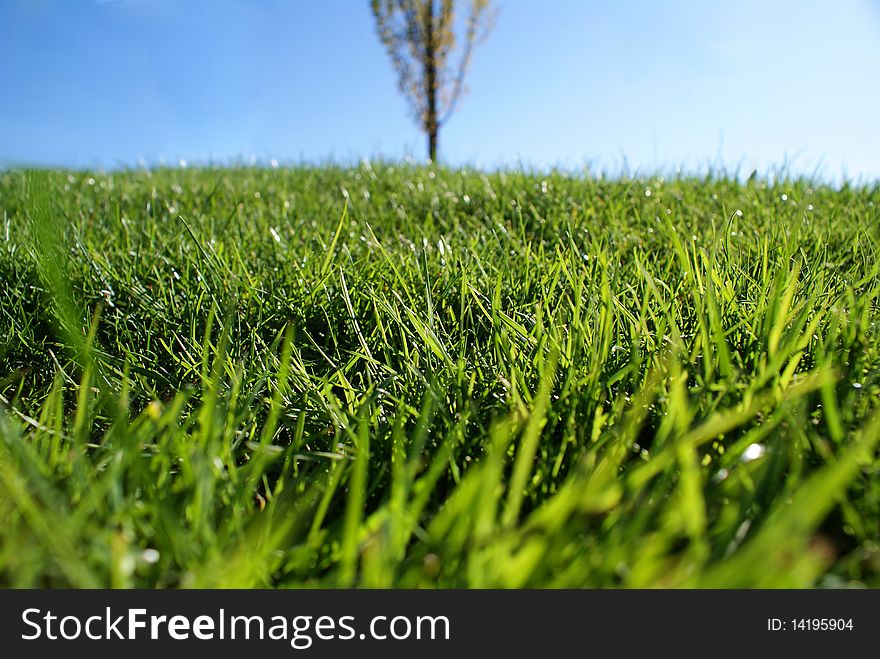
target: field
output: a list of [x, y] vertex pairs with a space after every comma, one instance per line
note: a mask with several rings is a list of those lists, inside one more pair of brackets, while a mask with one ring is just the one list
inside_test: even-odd
[[355, 168], [201, 168], [119, 172], [6, 172], [0, 178], [0, 584], [12, 587], [799, 587], [880, 586], [880, 457], [878, 296], [880, 292], [880, 188], [754, 177], [600, 178], [562, 174], [493, 173], [366, 162]]

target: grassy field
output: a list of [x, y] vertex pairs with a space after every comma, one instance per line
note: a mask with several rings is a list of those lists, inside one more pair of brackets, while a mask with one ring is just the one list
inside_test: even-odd
[[416, 168], [385, 163], [344, 168], [163, 170], [119, 173], [8, 172], [0, 178], [0, 584], [7, 586], [222, 587], [745, 587], [880, 586], [879, 298], [880, 190], [875, 186], [832, 188], [804, 180], [738, 182], [725, 177], [618, 179]]

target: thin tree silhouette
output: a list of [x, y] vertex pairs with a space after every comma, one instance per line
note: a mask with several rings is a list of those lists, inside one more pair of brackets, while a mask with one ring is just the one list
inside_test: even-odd
[[[489, 0], [470, 0], [467, 5], [463, 42], [457, 50], [456, 22], [456, 0], [371, 0], [372, 11], [375, 18], [377, 32], [390, 57], [398, 78], [398, 87], [407, 100], [421, 130], [426, 134], [428, 155], [436, 163], [440, 128], [448, 121], [465, 89], [464, 80], [469, 68], [474, 48], [487, 37], [493, 23], [493, 14]], [[457, 63], [450, 62], [457, 53]]]

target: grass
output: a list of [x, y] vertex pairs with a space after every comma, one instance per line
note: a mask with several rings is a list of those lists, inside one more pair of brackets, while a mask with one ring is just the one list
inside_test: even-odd
[[0, 183], [0, 583], [12, 587], [749, 587], [880, 586], [880, 480], [878, 476], [880, 190], [875, 186], [833, 188], [804, 180], [616, 179], [418, 168], [382, 163], [351, 168], [157, 170], [137, 172], [6, 172]]

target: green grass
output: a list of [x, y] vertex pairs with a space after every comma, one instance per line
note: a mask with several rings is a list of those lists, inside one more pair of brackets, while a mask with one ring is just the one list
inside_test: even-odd
[[612, 179], [364, 165], [357, 168], [203, 169], [116, 173], [12, 172], [0, 176], [0, 579], [4, 586], [225, 587], [806, 587], [880, 583], [880, 480], [878, 476], [880, 190], [875, 186], [833, 188], [803, 180], [737, 182], [726, 177]]

